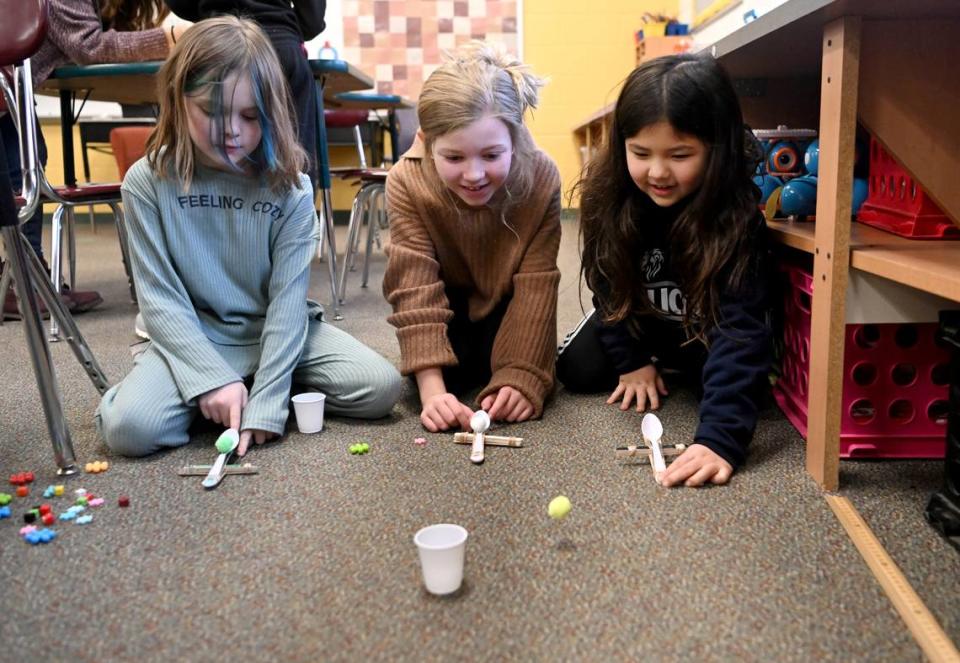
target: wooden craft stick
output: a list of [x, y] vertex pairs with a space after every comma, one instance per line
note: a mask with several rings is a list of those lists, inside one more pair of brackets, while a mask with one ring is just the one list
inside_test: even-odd
[[[650, 447], [643, 447], [630, 446], [626, 447], [617, 447], [615, 451], [615, 455], [618, 459], [641, 458], [652, 458], [652, 451]], [[686, 445], [681, 444], [675, 445], [662, 445], [661, 449], [664, 457], [671, 457], [680, 455], [686, 449]]]
[[[210, 470], [211, 466], [207, 465], [189, 465], [178, 468], [178, 475], [183, 476], [206, 476]], [[259, 468], [250, 464], [245, 464], [241, 465], [227, 465], [224, 469], [224, 474], [233, 475], [258, 474]]]
[[[484, 434], [484, 445], [493, 446], [522, 447], [523, 438], [519, 437], [509, 437]], [[470, 432], [458, 432], [454, 434], [454, 442], [458, 444], [473, 444], [474, 434]]]

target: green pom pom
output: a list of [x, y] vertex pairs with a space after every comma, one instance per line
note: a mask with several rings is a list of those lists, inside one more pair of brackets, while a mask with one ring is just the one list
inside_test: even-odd
[[239, 436], [232, 428], [220, 435], [215, 444], [215, 446], [218, 452], [224, 454], [229, 453], [235, 449], [239, 441]]

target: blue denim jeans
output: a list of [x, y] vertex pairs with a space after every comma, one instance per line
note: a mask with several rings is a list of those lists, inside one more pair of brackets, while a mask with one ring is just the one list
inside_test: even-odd
[[[22, 172], [20, 166], [19, 138], [13, 121], [8, 112], [0, 118], [0, 134], [2, 138], [8, 166], [8, 171], [12, 186], [18, 192], [22, 186]], [[21, 231], [27, 238], [39, 258], [43, 259], [42, 241], [42, 209], [39, 205], [34, 215], [21, 226]], [[37, 134], [38, 142], [38, 151], [41, 164], [45, 167], [47, 160], [47, 150], [43, 136], [38, 126]]]

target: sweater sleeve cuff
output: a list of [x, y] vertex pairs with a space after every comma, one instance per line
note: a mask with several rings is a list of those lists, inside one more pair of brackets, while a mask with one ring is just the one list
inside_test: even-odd
[[446, 330], [446, 324], [436, 323], [412, 325], [398, 329], [397, 333], [402, 359], [400, 371], [402, 375], [409, 375], [426, 368], [446, 366], [456, 366], [458, 362], [447, 337]]
[[497, 391], [504, 386], [510, 386], [522, 393], [530, 402], [534, 409], [533, 419], [542, 417], [544, 403], [548, 390], [547, 384], [544, 379], [529, 371], [514, 367], [506, 367], [495, 372], [490, 382], [479, 394], [476, 399], [477, 405], [487, 396]]
[[694, 436], [695, 443], [702, 444], [716, 453], [729, 463], [736, 471], [743, 463], [746, 456], [746, 446], [737, 442], [726, 431], [720, 430], [715, 426], [708, 423], [700, 423]]

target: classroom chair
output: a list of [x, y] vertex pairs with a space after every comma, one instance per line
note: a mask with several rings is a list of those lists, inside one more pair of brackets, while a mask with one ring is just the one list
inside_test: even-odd
[[[33, 176], [38, 185], [40, 197], [39, 204], [57, 204], [51, 220], [50, 280], [59, 296], [64, 280], [72, 288], [76, 288], [75, 208], [103, 204], [110, 208], [116, 224], [122, 259], [128, 282], [132, 300], [136, 303], [136, 296], [129, 259], [129, 253], [122, 210], [119, 205], [121, 198], [119, 182], [103, 184], [81, 184], [73, 186], [51, 185], [42, 167], [38, 162]], [[24, 128], [32, 124], [36, 126], [35, 110], [31, 109], [22, 122], [16, 122], [20, 136], [24, 136]], [[61, 340], [60, 328], [56, 317], [51, 316], [49, 333], [51, 342]], [[66, 233], [69, 271], [69, 279], [64, 279], [62, 275], [63, 247], [64, 233]], [[0, 280], [0, 295], [5, 296], [8, 284]]]
[[0, 0], [0, 13], [5, 19], [0, 25], [0, 67], [13, 67], [13, 85], [0, 75], [0, 82], [11, 116], [19, 129], [23, 187], [21, 194], [15, 198], [9, 177], [6, 153], [0, 151], [0, 224], [8, 265], [7, 274], [12, 274], [23, 314], [23, 325], [59, 474], [66, 475], [78, 472], [75, 454], [64, 414], [49, 347], [44, 336], [37, 300], [38, 294], [50, 312], [52, 320], [57, 320], [67, 334], [67, 341], [96, 388], [102, 395], [110, 385], [68, 311], [48, 279], [38, 257], [18, 227], [32, 216], [41, 200], [41, 189], [38, 174], [41, 170], [38, 156], [34, 100], [29, 57], [40, 47], [47, 30], [47, 8], [45, 0]]
[[138, 160], [145, 155], [147, 141], [154, 128], [153, 126], [130, 126], [128, 127], [115, 127], [110, 130], [109, 139], [118, 170], [119, 178], [122, 182], [128, 169]]
[[345, 302], [347, 272], [355, 270], [355, 259], [359, 246], [360, 230], [366, 222], [367, 231], [362, 282], [362, 287], [367, 287], [369, 275], [369, 261], [374, 239], [380, 246], [379, 229], [386, 226], [385, 186], [387, 170], [380, 168], [369, 168], [359, 126], [367, 121], [369, 114], [368, 110], [324, 110], [326, 128], [353, 128], [359, 166], [330, 168], [331, 175], [359, 184], [359, 188], [354, 198], [348, 225], [347, 238], [337, 286], [337, 299], [342, 306]]

